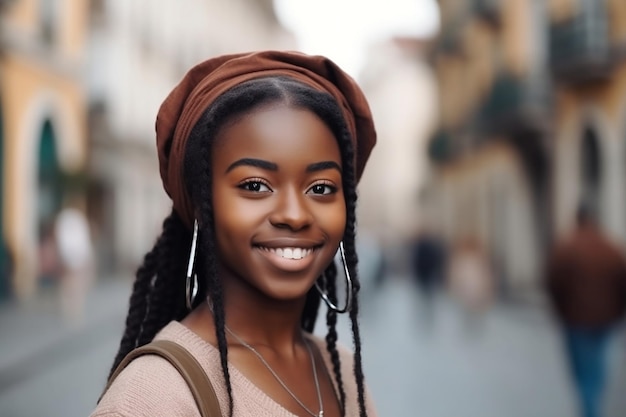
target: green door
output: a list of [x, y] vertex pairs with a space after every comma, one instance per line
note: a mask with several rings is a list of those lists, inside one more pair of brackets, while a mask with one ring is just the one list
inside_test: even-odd
[[60, 172], [57, 155], [56, 143], [56, 139], [53, 127], [50, 121], [46, 121], [42, 127], [40, 144], [38, 162], [38, 215], [40, 226], [53, 221], [56, 214], [60, 208], [61, 200]]
[[[39, 235], [39, 243], [41, 248], [50, 248], [54, 241], [53, 231], [55, 218], [60, 210], [62, 202], [62, 195], [61, 172], [58, 162], [56, 142], [56, 138], [52, 123], [48, 119], [42, 126], [40, 139], [38, 159], [38, 192], [37, 223]], [[42, 268], [40, 272], [39, 283], [45, 286], [56, 283], [56, 270], [54, 266], [54, 260], [48, 255], [39, 260]], [[45, 249], [43, 253], [50, 254]]]

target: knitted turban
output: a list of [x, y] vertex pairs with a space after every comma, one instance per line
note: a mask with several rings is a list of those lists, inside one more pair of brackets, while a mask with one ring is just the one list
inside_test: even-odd
[[160, 173], [165, 190], [172, 199], [174, 208], [185, 223], [191, 228], [194, 217], [193, 205], [185, 187], [183, 167], [186, 143], [192, 129], [206, 109], [222, 94], [233, 87], [251, 79], [270, 76], [287, 76], [307, 85], [316, 90], [328, 93], [334, 97], [341, 108], [355, 148], [355, 163], [357, 180], [361, 177], [365, 164], [376, 141], [376, 134], [370, 110], [363, 92], [353, 79], [327, 58], [320, 56], [312, 56], [297, 52], [266, 51], [251, 53], [226, 55], [207, 60], [192, 68], [162, 103], [156, 119], [156, 135]]

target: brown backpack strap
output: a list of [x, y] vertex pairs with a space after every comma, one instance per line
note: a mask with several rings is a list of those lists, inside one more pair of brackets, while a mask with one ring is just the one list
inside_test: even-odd
[[146, 354], [156, 354], [168, 360], [178, 371], [185, 380], [191, 390], [201, 416], [204, 417], [221, 417], [221, 411], [217, 397], [214, 389], [209, 378], [201, 367], [197, 360], [184, 348], [176, 342], [164, 340], [157, 340], [133, 350], [123, 359], [109, 379], [99, 401], [109, 388], [114, 380], [121, 372], [133, 359]]

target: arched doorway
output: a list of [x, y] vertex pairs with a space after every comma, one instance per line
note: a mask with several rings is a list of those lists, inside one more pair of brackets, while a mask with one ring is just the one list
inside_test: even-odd
[[596, 213], [601, 213], [600, 200], [600, 193], [602, 177], [601, 172], [602, 163], [599, 140], [595, 131], [592, 128], [588, 127], [584, 129], [581, 151], [581, 200], [591, 207]]
[[37, 224], [40, 266], [39, 277], [40, 284], [47, 285], [55, 282], [56, 264], [56, 256], [54, 248], [54, 222], [62, 204], [62, 174], [58, 160], [56, 135], [51, 120], [46, 120], [41, 129], [38, 153], [37, 180]]

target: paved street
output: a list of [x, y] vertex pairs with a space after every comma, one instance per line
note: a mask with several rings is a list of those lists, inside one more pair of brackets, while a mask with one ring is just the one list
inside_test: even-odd
[[[431, 322], [416, 319], [424, 316], [424, 307], [416, 290], [405, 281], [386, 285], [377, 297], [364, 297], [363, 329], [365, 344], [366, 374], [382, 416], [477, 417], [577, 417], [574, 398], [569, 383], [556, 327], [544, 312], [526, 307], [511, 307], [497, 306], [480, 322], [469, 322], [463, 318], [456, 307], [447, 297], [439, 296], [434, 303]], [[609, 397], [611, 417], [626, 417], [626, 405], [623, 394], [626, 390], [626, 375], [624, 363], [624, 344], [622, 339], [620, 356], [615, 345], [612, 363], [616, 372], [613, 379]]]
[[[555, 327], [543, 312], [527, 307], [498, 306], [479, 322], [469, 322], [463, 319], [453, 303], [444, 296], [437, 297], [433, 304], [432, 321], [422, 320], [425, 306], [409, 281], [397, 279], [386, 282], [377, 292], [370, 288], [362, 296], [362, 330], [366, 376], [381, 416], [408, 417], [576, 417], [575, 403], [568, 380]], [[0, 417], [83, 417], [89, 414], [100, 391], [119, 340], [130, 284], [120, 280], [110, 280], [99, 285], [89, 298], [89, 310], [83, 324], [68, 325], [59, 318], [55, 297], [51, 293], [26, 306], [0, 305]], [[624, 337], [616, 344], [612, 360], [613, 376], [609, 393], [610, 417], [626, 417], [626, 399], [620, 393], [626, 392]], [[347, 323], [341, 321], [340, 340], [349, 346], [350, 340]]]
[[70, 417], [87, 416], [94, 405], [108, 371], [122, 331], [130, 283], [117, 279], [112, 279], [101, 283], [89, 295], [87, 304], [89, 308], [82, 323], [67, 323], [61, 319], [58, 299], [53, 293], [45, 294], [24, 306], [0, 305], [0, 416], [5, 417]]

